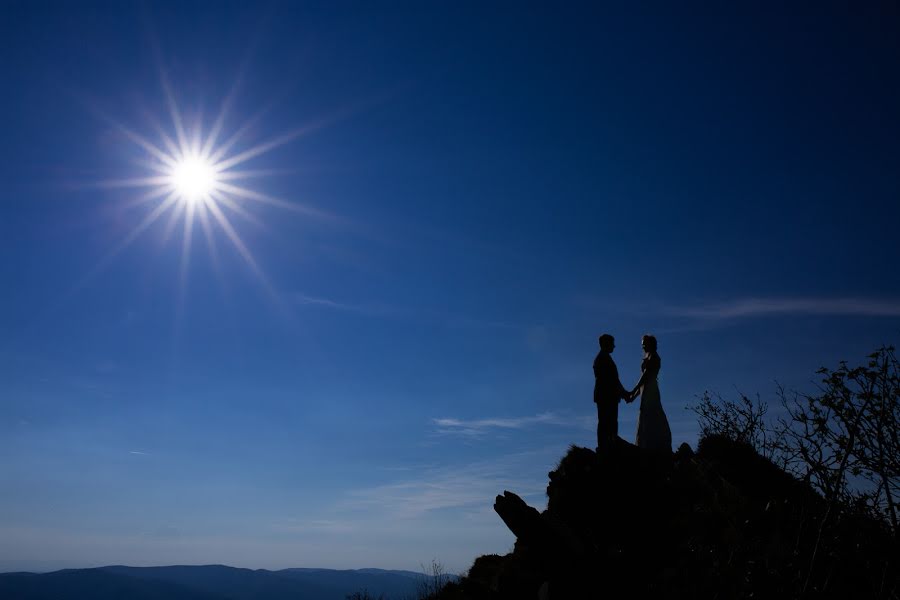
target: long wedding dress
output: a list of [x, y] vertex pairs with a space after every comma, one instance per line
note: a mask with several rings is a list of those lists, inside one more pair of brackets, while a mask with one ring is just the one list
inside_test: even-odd
[[660, 393], [657, 378], [661, 365], [660, 356], [654, 352], [644, 357], [641, 366], [643, 383], [640, 393], [641, 400], [636, 438], [636, 446], [647, 449], [671, 451], [671, 431], [665, 414], [662, 407]]

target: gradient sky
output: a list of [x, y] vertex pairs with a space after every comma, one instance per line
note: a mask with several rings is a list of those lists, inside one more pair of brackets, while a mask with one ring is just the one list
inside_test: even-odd
[[[809, 390], [817, 369], [900, 340], [897, 224], [900, 220], [900, 14], [894, 3], [765, 3], [576, 5], [457, 3], [78, 3], [4, 2], [0, 32], [0, 565], [7, 569], [111, 564], [223, 563], [250, 567], [378, 567], [414, 569], [436, 557], [452, 570], [465, 569], [478, 554], [507, 551], [515, 540], [491, 509], [494, 495], [510, 488], [541, 508], [547, 472], [570, 444], [595, 445], [592, 364], [599, 332], [617, 336], [616, 359], [626, 387], [639, 378], [641, 333], [656, 333], [663, 365], [659, 383], [676, 444], [696, 441], [696, 420], [684, 407], [705, 390], [774, 396], [776, 383]], [[208, 131], [227, 97], [223, 139], [244, 127], [233, 152], [282, 141], [240, 166], [261, 175], [241, 184], [296, 209], [243, 199], [228, 218], [258, 267], [256, 272], [219, 226], [209, 242], [196, 226], [185, 262], [182, 221], [164, 216], [135, 237], [130, 234], [160, 202], [134, 203], [144, 190], [109, 183], [147, 175], [147, 153], [123, 132], [124, 127], [162, 146], [159, 128], [174, 136], [163, 81], [189, 130]], [[638, 404], [620, 408], [620, 434], [632, 441]]]

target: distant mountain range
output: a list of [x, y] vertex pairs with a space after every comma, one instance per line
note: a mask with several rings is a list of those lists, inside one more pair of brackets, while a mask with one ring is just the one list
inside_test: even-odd
[[0, 600], [83, 600], [243, 600], [345, 600], [347, 595], [365, 589], [376, 598], [382, 594], [391, 599], [414, 598], [417, 587], [425, 575], [410, 571], [371, 569], [343, 570], [298, 568], [275, 571], [243, 569], [219, 565], [148, 567], [113, 566], [85, 569], [68, 569], [46, 573], [0, 573]]

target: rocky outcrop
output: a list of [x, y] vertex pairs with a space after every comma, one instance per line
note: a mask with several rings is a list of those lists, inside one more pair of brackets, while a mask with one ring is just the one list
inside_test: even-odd
[[898, 545], [883, 525], [843, 510], [824, 519], [826, 504], [810, 489], [746, 446], [721, 437], [702, 439], [696, 453], [685, 444], [674, 454], [649, 452], [622, 441], [600, 452], [572, 446], [549, 477], [547, 509], [539, 512], [510, 490], [497, 497], [493, 508], [517, 538], [513, 552], [505, 556], [490, 555], [478, 558], [465, 578], [448, 586], [438, 597], [444, 600], [609, 598], [619, 596], [669, 598], [777, 598], [824, 597], [891, 598], [897, 590]]

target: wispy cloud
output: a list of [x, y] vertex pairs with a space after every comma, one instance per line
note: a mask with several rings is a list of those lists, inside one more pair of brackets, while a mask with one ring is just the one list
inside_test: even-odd
[[831, 298], [799, 297], [776, 297], [768, 298], [752, 297], [737, 299], [715, 304], [708, 304], [700, 306], [670, 306], [663, 309], [667, 315], [705, 320], [724, 320], [783, 315], [822, 315], [845, 316], [900, 317], [900, 300], [863, 298], [859, 297]]
[[372, 312], [373, 308], [339, 302], [328, 298], [312, 296], [299, 292], [295, 292], [290, 296], [296, 304], [302, 306], [322, 307], [337, 310], [364, 313]]
[[365, 303], [361, 304], [344, 302], [321, 296], [314, 296], [299, 292], [293, 292], [289, 296], [297, 306], [347, 312], [363, 316], [440, 323], [457, 328], [517, 329], [517, 325], [505, 321], [477, 318], [447, 312], [418, 308], [412, 308]]
[[546, 425], [566, 427], [589, 428], [593, 418], [589, 416], [563, 416], [550, 412], [530, 416], [485, 418], [481, 419], [467, 420], [452, 418], [439, 418], [433, 419], [433, 423], [437, 428], [437, 433], [473, 436], [483, 435], [494, 429], [507, 429], [518, 430], [541, 425]]
[[495, 496], [505, 490], [512, 490], [535, 503], [541, 501], [546, 487], [546, 472], [553, 464], [559, 452], [558, 446], [547, 449], [512, 454], [474, 463], [443, 468], [426, 470], [415, 477], [400, 481], [356, 490], [350, 493], [341, 506], [342, 510], [362, 511], [367, 515], [385, 515], [395, 518], [418, 518], [429, 512], [437, 510], [459, 509], [481, 513], [484, 507], [489, 507]]
[[127, 453], [134, 455], [149, 456], [150, 454], [151, 453], [141, 451], [131, 450]]

